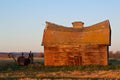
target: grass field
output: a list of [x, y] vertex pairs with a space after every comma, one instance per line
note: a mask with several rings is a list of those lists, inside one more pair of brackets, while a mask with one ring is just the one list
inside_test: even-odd
[[110, 59], [109, 60], [109, 64], [112, 65], [120, 65], [120, 59], [116, 59], [112, 58]]
[[[79, 66], [44, 66], [44, 59], [42, 58], [36, 58], [34, 62], [35, 63], [27, 66], [20, 66], [16, 65], [16, 64], [12, 59], [8, 59], [0, 60], [0, 79], [4, 80], [5, 79], [11, 79], [11, 80], [15, 79], [19, 79], [23, 78], [23, 80], [27, 78], [34, 79], [32, 78], [37, 79], [68, 79], [68, 78], [73, 80], [77, 80], [77, 78], [73, 76], [69, 76], [69, 75], [73, 75], [73, 73], [75, 70], [77, 74], [77, 70], [78, 71], [83, 73], [79, 75], [83, 75], [84, 77], [85, 73], [84, 72], [88, 72], [86, 74], [91, 73], [93, 72], [94, 74], [97, 70], [97, 72], [102, 71], [120, 71], [120, 60], [118, 59], [110, 59], [109, 62], [110, 65], [106, 66], [97, 65]], [[66, 76], [62, 76], [63, 75], [67, 75]], [[60, 76], [58, 75], [62, 75]], [[84, 76], [83, 74], [84, 73]]]

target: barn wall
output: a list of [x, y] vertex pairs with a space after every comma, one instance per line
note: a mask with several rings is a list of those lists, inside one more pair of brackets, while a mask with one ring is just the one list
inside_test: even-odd
[[49, 65], [55, 66], [70, 65], [88, 65], [93, 64], [102, 65], [106, 65], [108, 64], [107, 59], [108, 55], [107, 57], [107, 46], [103, 45], [78, 45], [80, 46], [72, 45], [62, 45], [60, 46], [45, 46], [44, 49], [44, 61], [46, 66]]

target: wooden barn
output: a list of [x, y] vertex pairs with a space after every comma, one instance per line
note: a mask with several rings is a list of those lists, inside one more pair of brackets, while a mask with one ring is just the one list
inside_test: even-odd
[[44, 47], [44, 62], [45, 66], [55, 66], [72, 65], [91, 65], [89, 64], [98, 65], [108, 65], [108, 53], [109, 49], [108, 46], [110, 46], [111, 42], [111, 33], [110, 24], [108, 20], [102, 22], [86, 27], [82, 26], [85, 24], [82, 22], [74, 22], [72, 23], [73, 27], [67, 27], [63, 26], [48, 22], [46, 22], [46, 28], [45, 26], [43, 37], [42, 44]]

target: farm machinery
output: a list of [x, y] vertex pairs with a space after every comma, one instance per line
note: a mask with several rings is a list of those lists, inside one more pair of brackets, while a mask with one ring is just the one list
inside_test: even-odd
[[9, 53], [8, 56], [9, 58], [13, 58], [13, 59], [17, 65], [24, 66], [31, 64], [33, 64], [33, 53], [31, 53], [31, 50], [28, 57], [25, 57], [23, 52], [22, 51], [22, 55], [17, 58], [17, 61], [14, 55], [12, 54], [14, 53]]

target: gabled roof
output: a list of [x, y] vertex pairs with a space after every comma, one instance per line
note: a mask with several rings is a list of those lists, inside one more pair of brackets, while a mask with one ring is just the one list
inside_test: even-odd
[[73, 45], [88, 44], [101, 44], [110, 45], [111, 32], [109, 31], [111, 31], [110, 28], [110, 24], [108, 20], [101, 22], [93, 25], [91, 26], [80, 28], [67, 27], [63, 26], [48, 22], [46, 22], [46, 28], [44, 30], [42, 45], [46, 45], [50, 46], [55, 45]]

